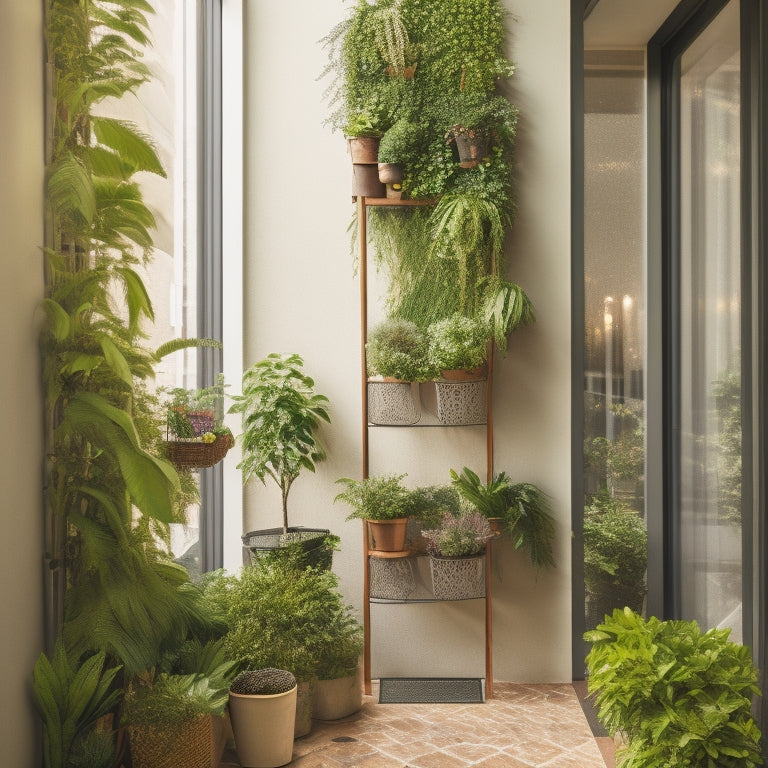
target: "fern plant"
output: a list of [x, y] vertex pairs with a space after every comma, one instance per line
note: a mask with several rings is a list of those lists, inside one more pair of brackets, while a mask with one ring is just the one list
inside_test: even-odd
[[555, 567], [553, 548], [555, 535], [555, 526], [545, 494], [534, 484], [523, 482], [515, 483], [503, 472], [497, 474], [487, 483], [482, 483], [478, 475], [465, 466], [461, 473], [450, 471], [453, 484], [464, 499], [485, 517], [499, 519], [504, 532], [510, 537], [516, 549], [527, 549], [532, 565], [537, 569]]

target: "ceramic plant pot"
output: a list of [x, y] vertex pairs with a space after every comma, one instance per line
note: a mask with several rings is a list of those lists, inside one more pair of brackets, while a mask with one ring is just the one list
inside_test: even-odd
[[272, 695], [243, 695], [230, 692], [229, 699], [229, 710], [239, 762], [243, 766], [249, 768], [274, 768], [288, 764], [292, 760], [297, 698], [297, 687], [286, 692]]
[[353, 166], [352, 195], [363, 197], [382, 198], [386, 196], [386, 186], [379, 180], [377, 164], [359, 164], [355, 163]]
[[317, 680], [314, 685], [312, 695], [312, 717], [321, 720], [337, 720], [358, 712], [362, 706], [362, 669], [359, 664], [352, 675], [328, 680]]
[[389, 520], [366, 520], [369, 540], [369, 549], [374, 551], [391, 552], [400, 552], [405, 550], [405, 546], [408, 517]]

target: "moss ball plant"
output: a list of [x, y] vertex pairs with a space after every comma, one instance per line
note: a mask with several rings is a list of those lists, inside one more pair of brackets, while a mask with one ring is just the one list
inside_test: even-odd
[[230, 692], [241, 695], [275, 695], [289, 691], [296, 686], [296, 679], [290, 671], [273, 668], [266, 668], [259, 670], [247, 670], [240, 673], [234, 678], [230, 687]]

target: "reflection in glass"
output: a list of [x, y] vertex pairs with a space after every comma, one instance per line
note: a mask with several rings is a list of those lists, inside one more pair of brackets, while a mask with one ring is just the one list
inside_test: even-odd
[[740, 260], [740, 87], [739, 4], [733, 0], [682, 55], [680, 88], [681, 114], [680, 202], [681, 210], [680, 251], [681, 286], [680, 371], [680, 427], [681, 605], [683, 617], [696, 619], [703, 627], [732, 626], [732, 639], [741, 640], [741, 450], [740, 335], [741, 319]]
[[616, 607], [629, 606], [641, 613], [644, 607], [647, 542], [644, 518], [645, 426], [644, 376], [645, 354], [645, 126], [645, 64], [643, 51], [633, 50], [585, 51], [585, 426], [585, 490], [584, 543], [585, 552], [586, 626], [592, 628]]

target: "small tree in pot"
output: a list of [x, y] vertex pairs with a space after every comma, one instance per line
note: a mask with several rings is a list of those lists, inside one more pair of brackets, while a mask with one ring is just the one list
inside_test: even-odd
[[243, 375], [242, 395], [235, 396], [230, 412], [241, 413], [243, 426], [242, 447], [244, 456], [238, 467], [242, 469], [244, 484], [254, 475], [266, 486], [266, 477], [270, 478], [281, 488], [283, 529], [288, 530], [288, 495], [293, 483], [304, 469], [314, 472], [316, 463], [325, 459], [325, 452], [315, 435], [321, 421], [331, 422], [326, 406], [328, 398], [314, 392], [314, 380], [303, 372], [303, 359], [297, 354], [286, 356], [273, 353], [250, 367]]

